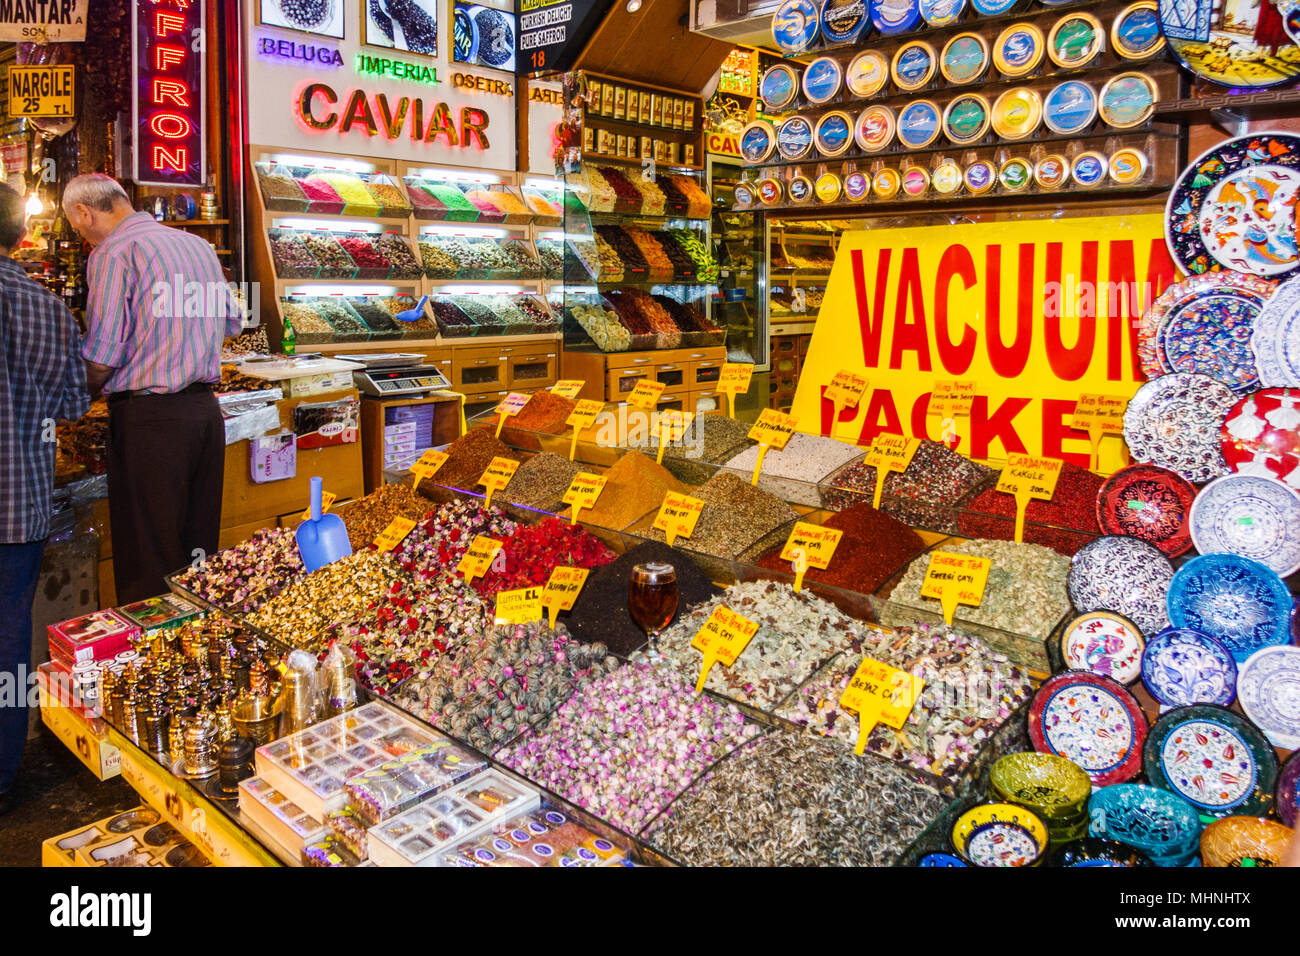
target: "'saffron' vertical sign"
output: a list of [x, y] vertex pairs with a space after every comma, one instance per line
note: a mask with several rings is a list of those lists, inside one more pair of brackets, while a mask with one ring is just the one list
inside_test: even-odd
[[206, 169], [204, 53], [205, 44], [202, 0], [133, 0], [132, 64], [135, 81], [133, 97], [134, 181], [150, 185], [193, 186], [203, 184]]

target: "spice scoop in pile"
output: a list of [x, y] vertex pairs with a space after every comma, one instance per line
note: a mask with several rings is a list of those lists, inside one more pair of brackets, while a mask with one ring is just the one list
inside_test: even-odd
[[[1084, 468], [1064, 462], [1051, 500], [1033, 499], [1028, 503], [1023, 537], [1025, 542], [1044, 545], [1066, 556], [1073, 556], [1080, 548], [1101, 535], [1097, 517], [1097, 497], [1106, 479]], [[958, 520], [958, 533], [967, 537], [1013, 539], [1015, 528], [1016, 503], [1014, 495], [989, 487], [960, 508]]]
[[832, 742], [792, 731], [770, 732], [722, 761], [641, 836], [658, 850], [690, 866], [888, 866], [896, 863], [911, 844], [944, 809], [948, 800], [909, 771], [885, 760], [859, 757]]
[[[858, 504], [831, 517], [822, 523], [824, 527], [840, 530], [843, 534], [826, 569], [808, 568], [804, 580], [871, 594], [927, 547], [921, 537], [904, 524], [866, 504]], [[761, 568], [791, 573], [792, 562], [781, 558], [783, 543], [766, 552], [757, 562]]]
[[[973, 461], [937, 441], [922, 440], [906, 470], [887, 474], [880, 509], [910, 526], [946, 533], [956, 533], [955, 507], [972, 492], [992, 481], [996, 474], [993, 469]], [[873, 502], [877, 470], [859, 461], [845, 467], [824, 482], [821, 490], [822, 504], [830, 510], [844, 510], [856, 504]]]
[[1032, 688], [1027, 673], [977, 639], [941, 625], [898, 626], [891, 631], [867, 627], [861, 652], [845, 652], [803, 686], [778, 710], [777, 715], [820, 735], [834, 739], [852, 749], [856, 745], [859, 729], [858, 713], [841, 707], [839, 700], [865, 656], [921, 677], [926, 683], [901, 731], [879, 723], [868, 737], [865, 750], [956, 783], [988, 741], [1030, 696]]
[[717, 597], [691, 608], [659, 636], [659, 656], [693, 678], [698, 675], [702, 662], [702, 653], [691, 646], [693, 640], [718, 604], [758, 624], [758, 629], [741, 655], [728, 668], [716, 663], [710, 670], [705, 686], [712, 691], [763, 710], [773, 710], [803, 681], [842, 650], [859, 646], [863, 636], [864, 624], [843, 614], [833, 605], [804, 591], [795, 592], [789, 585], [772, 581], [735, 583]]
[[528, 727], [538, 725], [572, 694], [619, 665], [617, 658], [609, 658], [603, 644], [581, 644], [573, 640], [561, 624], [554, 631], [539, 621], [526, 624], [494, 627], [460, 645], [421, 669], [398, 695], [408, 709], [448, 733], [487, 753], [514, 739]]
[[[862, 457], [863, 451], [856, 446], [825, 437], [795, 431], [783, 449], [769, 448], [764, 458], [758, 486], [792, 503], [816, 506], [820, 504], [820, 492], [817, 485], [831, 473], [851, 461]], [[726, 467], [750, 481], [760, 450], [757, 445], [740, 452], [725, 463]]]
[[[691, 537], [677, 543], [691, 551], [732, 560], [767, 536], [798, 516], [786, 503], [729, 472], [718, 472], [692, 494], [705, 503]], [[651, 514], [642, 522], [638, 522], [634, 533], [648, 539], [662, 542], [666, 540], [663, 532], [652, 527], [656, 515]]]
[[258, 530], [247, 541], [225, 550], [186, 570], [175, 579], [178, 585], [208, 603], [240, 614], [252, 611], [306, 574], [292, 528]]
[[500, 569], [495, 566], [482, 577], [475, 580], [474, 586], [484, 597], [492, 597], [500, 591], [544, 585], [556, 567], [594, 568], [610, 563], [616, 556], [606, 545], [579, 525], [572, 525], [567, 520], [551, 517], [535, 526], [519, 525], [513, 533], [503, 541], [503, 558]]
[[504, 541], [518, 526], [494, 505], [486, 509], [475, 500], [458, 499], [444, 504], [423, 519], [394, 550], [393, 557], [404, 572], [417, 581], [425, 581], [439, 576], [444, 572], [454, 570], [476, 536], [481, 535]]
[[471, 429], [445, 449], [448, 458], [431, 481], [437, 484], [472, 491], [483, 491], [476, 483], [495, 457], [515, 459], [517, 455], [494, 435], [495, 426], [481, 425]]
[[[1042, 545], [978, 539], [942, 546], [942, 551], [990, 558], [991, 564], [982, 602], [978, 607], [958, 606], [954, 620], [986, 626], [1037, 639], [1045, 639], [1069, 608], [1066, 585], [1071, 560]], [[927, 553], [914, 561], [889, 596], [889, 602], [943, 614], [938, 600], [919, 596], [931, 557]], [[891, 624], [895, 615], [887, 610], [888, 619], [882, 618], [883, 623]]]
[[760, 731], [733, 706], [694, 692], [693, 684], [665, 662], [628, 663], [591, 682], [567, 700], [539, 729], [494, 754], [498, 762], [627, 832], [636, 833], [718, 759]]
[[412, 491], [408, 484], [383, 484], [368, 496], [350, 503], [341, 513], [354, 551], [364, 548], [373, 543], [377, 536], [397, 517], [404, 517], [418, 522], [430, 512], [430, 502]]
[[348, 619], [385, 594], [392, 578], [397, 577], [398, 567], [389, 555], [368, 549], [350, 555], [318, 569], [287, 588], [249, 617], [247, 622], [291, 646], [317, 650], [323, 646], [322, 633], [330, 625]]

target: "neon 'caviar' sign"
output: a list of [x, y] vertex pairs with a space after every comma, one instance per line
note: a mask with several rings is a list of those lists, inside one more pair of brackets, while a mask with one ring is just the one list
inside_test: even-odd
[[489, 149], [488, 131], [489, 115], [478, 107], [462, 106], [457, 117], [446, 102], [429, 102], [419, 97], [402, 96], [391, 99], [384, 92], [370, 93], [361, 89], [352, 90], [342, 97], [329, 85], [319, 82], [309, 82], [298, 91], [294, 108], [297, 119], [308, 130], [319, 133], [333, 130], [341, 134], [359, 132], [371, 137], [381, 135], [391, 141], [407, 135], [415, 142], [435, 143], [442, 139], [447, 147]]
[[203, 16], [203, 0], [134, 0], [133, 63], [135, 78], [133, 102], [135, 179], [138, 183], [170, 185], [201, 185], [204, 180], [205, 167], [204, 114], [205, 104]]

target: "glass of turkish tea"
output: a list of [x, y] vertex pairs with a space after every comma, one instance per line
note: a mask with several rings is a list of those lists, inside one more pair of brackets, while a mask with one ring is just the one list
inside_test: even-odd
[[634, 621], [648, 635], [651, 654], [657, 653], [659, 633], [670, 624], [676, 615], [678, 604], [678, 586], [674, 566], [664, 563], [646, 563], [637, 565], [633, 568], [629, 583], [629, 611]]

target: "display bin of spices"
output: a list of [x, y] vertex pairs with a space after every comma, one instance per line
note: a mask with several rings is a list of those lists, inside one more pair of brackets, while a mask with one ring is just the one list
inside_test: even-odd
[[403, 330], [399, 325], [406, 325], [396, 320], [381, 306], [370, 297], [352, 297], [347, 300], [349, 305], [369, 328], [371, 340], [402, 338]]
[[[1106, 478], [1068, 462], [1064, 462], [1052, 498], [1048, 500], [1031, 499], [1026, 509], [1023, 538], [1025, 542], [1044, 545], [1068, 557], [1102, 534], [1097, 519], [1096, 500]], [[1016, 504], [1014, 496], [989, 486], [969, 498], [957, 508], [957, 533], [965, 537], [1012, 540], [1015, 529]]]
[[562, 239], [552, 238], [538, 238], [534, 244], [540, 261], [541, 277], [558, 282], [565, 278], [565, 245]]
[[349, 341], [366, 341], [370, 334], [369, 329], [359, 315], [351, 307], [346, 298], [339, 296], [323, 296], [310, 299], [310, 306], [328, 322], [335, 332], [334, 341], [342, 342]]
[[[758, 486], [791, 503], [817, 507], [821, 505], [821, 493], [818, 485], [832, 473], [853, 460], [860, 460], [864, 453], [859, 447], [827, 437], [795, 431], [783, 449], [769, 448], [763, 460]], [[756, 445], [742, 451], [723, 464], [724, 468], [748, 480], [752, 479], [760, 449]]]
[[494, 496], [495, 500], [555, 514], [564, 509], [561, 499], [582, 467], [564, 457], [543, 451], [523, 462], [508, 485]]
[[427, 305], [423, 315], [411, 322], [396, 319], [397, 314], [413, 310], [418, 304], [417, 300], [408, 295], [386, 297], [372, 297], [372, 301], [379, 305], [394, 318], [395, 323], [405, 338], [428, 338], [438, 335], [439, 329]]
[[489, 302], [493, 297], [479, 294], [451, 296], [452, 302], [474, 323], [476, 335], [498, 335], [505, 334], [507, 325], [504, 316], [495, 311]]
[[391, 580], [399, 571], [391, 556], [367, 549], [353, 554], [323, 567], [286, 588], [248, 617], [247, 624], [268, 634], [276, 640], [292, 647], [301, 647], [315, 651], [324, 649], [319, 635], [330, 625], [352, 617], [360, 608], [382, 596]]
[[[555, 567], [597, 568], [613, 561], [617, 553], [581, 524], [572, 524], [565, 518], [548, 515], [537, 520], [518, 521], [514, 531], [502, 540], [504, 567], [492, 567], [481, 577], [475, 579], [473, 585], [485, 598], [494, 597], [499, 591], [541, 586], [546, 583]], [[504, 511], [510, 513], [516, 509], [508, 507]]]
[[[943, 444], [923, 438], [905, 472], [888, 472], [881, 501], [881, 510], [912, 527], [948, 534], [957, 533], [957, 505], [996, 480], [996, 472], [987, 466], [970, 460]], [[848, 464], [820, 484], [821, 505], [832, 510], [844, 510], [860, 503], [873, 503], [877, 470], [859, 461]]]
[[509, 238], [501, 242], [502, 250], [510, 261], [512, 269], [511, 275], [502, 277], [508, 278], [515, 277], [523, 279], [534, 279], [543, 277], [543, 270], [542, 265], [532, 244], [524, 240], [516, 238]]
[[[518, 414], [510, 416], [502, 428], [500, 437], [507, 445], [533, 452], [542, 450], [540, 436], [568, 435], [571, 431], [566, 421], [576, 404], [574, 400], [562, 397], [545, 389], [534, 393]], [[498, 417], [494, 411], [487, 416], [491, 425], [496, 426]], [[554, 446], [550, 451], [559, 451]]]
[[581, 512], [580, 519], [584, 524], [596, 528], [621, 531], [661, 505], [666, 494], [670, 492], [693, 494], [695, 489], [680, 481], [651, 457], [634, 450], [629, 450], [604, 472], [606, 484], [594, 508]]
[[319, 275], [320, 264], [300, 234], [296, 230], [282, 229], [269, 229], [268, 234], [275, 273], [280, 278], [314, 279]]
[[404, 180], [416, 219], [458, 222], [474, 222], [478, 220], [480, 211], [465, 195], [464, 191], [457, 184], [407, 176]]
[[379, 249], [376, 234], [359, 231], [338, 234], [337, 239], [356, 267], [355, 278], [362, 279], [388, 279], [392, 272], [393, 265]]
[[840, 699], [863, 658], [868, 657], [922, 678], [925, 682], [922, 694], [900, 730], [878, 724], [868, 737], [866, 753], [922, 771], [930, 785], [950, 796], [982, 789], [981, 777], [996, 759], [1004, 754], [1029, 748], [1024, 719], [1033, 688], [1028, 672], [993, 650], [979, 638], [939, 623], [887, 628], [865, 627], [861, 644], [839, 655], [800, 687], [776, 710], [776, 717], [815, 735], [831, 738], [851, 752], [857, 741], [859, 726], [857, 714], [840, 706]]
[[312, 214], [327, 215], [341, 215], [347, 203], [329, 182], [315, 176], [316, 170], [304, 167], [292, 167], [287, 169], [304, 193], [308, 201], [308, 205], [305, 211]]
[[292, 324], [298, 343], [303, 345], [324, 344], [335, 341], [335, 329], [313, 306], [311, 297], [290, 296], [280, 300], [280, 309], [282, 317]]
[[318, 277], [322, 279], [350, 279], [355, 277], [357, 268], [352, 258], [339, 242], [338, 236], [326, 229], [301, 230], [298, 234], [304, 246], [319, 265]]
[[266, 210], [289, 212], [305, 212], [310, 205], [310, 201], [287, 167], [260, 162], [254, 165]]
[[439, 237], [424, 234], [418, 244], [424, 275], [432, 279], [455, 279], [460, 275], [461, 265], [455, 254], [455, 246]]
[[377, 217], [401, 219], [409, 217], [412, 211], [411, 203], [393, 177], [379, 173], [373, 173], [364, 179], [366, 187], [379, 207]]
[[[439, 485], [471, 491], [479, 488], [477, 481], [495, 457], [516, 458], [516, 454], [504, 443], [495, 437], [495, 426], [484, 425], [469, 429], [467, 433], [446, 447], [447, 460], [432, 480]], [[421, 488], [429, 482], [422, 482]]]
[[563, 225], [563, 213], [561, 205], [561, 189], [557, 185], [556, 190], [549, 190], [534, 186], [525, 185], [521, 190], [522, 198], [532, 213], [534, 226], [557, 227]]
[[432, 509], [428, 502], [413, 492], [408, 485], [387, 483], [381, 485], [368, 495], [348, 503], [346, 510], [341, 513], [354, 551], [358, 551], [370, 545], [395, 518], [401, 517], [420, 522]]
[[247, 540], [211, 556], [198, 567], [188, 567], [168, 577], [168, 586], [206, 606], [224, 609], [241, 614], [252, 611], [306, 574], [292, 529], [272, 528], [258, 530]]
[[[694, 421], [684, 442], [670, 444], [664, 449], [663, 464], [678, 479], [690, 485], [704, 485], [717, 471], [719, 466], [755, 443], [748, 435], [752, 425], [721, 415], [699, 415]], [[658, 454], [658, 434], [650, 434], [645, 438], [645, 451]]]
[[916, 772], [876, 757], [861, 758], [832, 742], [789, 730], [773, 730], [736, 750], [670, 804], [662, 814], [641, 832], [641, 839], [660, 852], [689, 866], [884, 866], [897, 864], [950, 801]]
[[354, 173], [334, 170], [314, 172], [304, 182], [304, 189], [308, 189], [308, 184], [328, 184], [345, 203], [342, 211], [344, 215], [366, 218], [374, 218], [380, 214], [381, 206], [370, 192], [362, 178]]
[[536, 295], [520, 295], [513, 298], [517, 309], [523, 314], [530, 324], [529, 332], [541, 334], [559, 332], [560, 324], [559, 317], [542, 296]]
[[[939, 542], [930, 549], [990, 558], [991, 565], [982, 603], [978, 607], [958, 606], [953, 622], [962, 630], [980, 637], [996, 652], [1006, 655], [1012, 663], [1045, 675], [1051, 669], [1045, 642], [1070, 609], [1065, 582], [1070, 566], [1069, 559], [1042, 545], [995, 540], [964, 540], [951, 538]], [[930, 623], [943, 620], [938, 600], [919, 596], [930, 559], [929, 551], [916, 558], [903, 573], [888, 581], [873, 597], [879, 622], [884, 625]]]
[[413, 251], [408, 239], [398, 234], [386, 232], [378, 235], [376, 239], [377, 251], [391, 263], [391, 278], [410, 279], [420, 278], [424, 273], [422, 266]]

